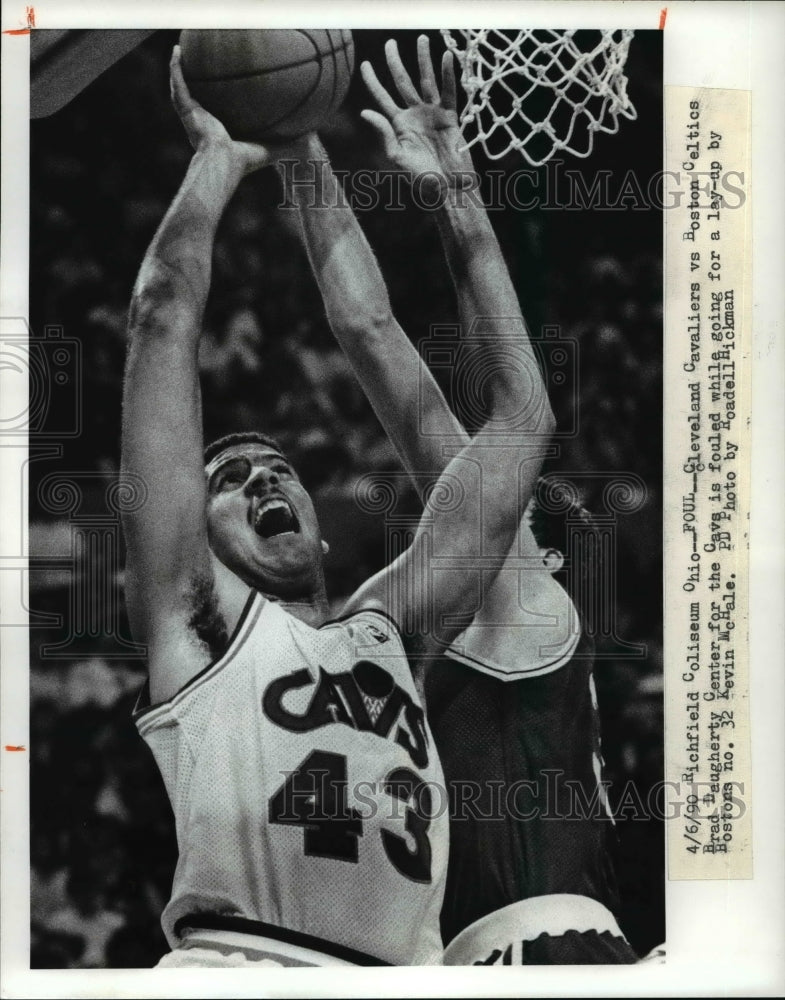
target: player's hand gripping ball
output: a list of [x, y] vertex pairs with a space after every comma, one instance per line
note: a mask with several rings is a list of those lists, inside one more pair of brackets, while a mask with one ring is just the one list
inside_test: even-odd
[[345, 98], [354, 66], [354, 48], [351, 32], [343, 29], [197, 30], [183, 30], [180, 37], [183, 74], [193, 97], [209, 112], [220, 120], [234, 139], [256, 142], [288, 140], [323, 127]]

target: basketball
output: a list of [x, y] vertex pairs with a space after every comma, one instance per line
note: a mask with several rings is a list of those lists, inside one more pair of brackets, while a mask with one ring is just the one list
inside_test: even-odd
[[245, 141], [287, 140], [324, 126], [346, 97], [354, 65], [354, 47], [351, 32], [343, 29], [228, 30], [184, 30], [180, 37], [183, 74], [193, 97], [224, 124], [232, 138]]

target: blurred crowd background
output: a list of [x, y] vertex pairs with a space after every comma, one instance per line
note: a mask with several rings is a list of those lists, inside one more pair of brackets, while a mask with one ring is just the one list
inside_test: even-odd
[[[102, 627], [83, 605], [85, 580], [106, 579], [106, 593], [122, 595], [122, 560], [116, 515], [104, 498], [119, 466], [120, 407], [128, 302], [141, 259], [186, 169], [191, 150], [168, 101], [167, 61], [177, 33], [159, 30], [57, 114], [31, 123], [31, 327], [36, 338], [54, 326], [82, 352], [74, 382], [82, 395], [56, 404], [81, 412], [81, 433], [61, 440], [62, 456], [30, 462], [31, 554], [48, 560], [31, 574], [30, 606], [34, 621], [31, 646], [31, 769], [32, 965], [39, 968], [132, 967], [152, 965], [167, 948], [158, 922], [170, 888], [176, 852], [171, 812], [157, 770], [130, 717], [144, 674], [144, 660], [131, 644], [121, 600], [115, 625]], [[616, 634], [600, 644], [596, 673], [603, 721], [603, 745], [612, 802], [632, 781], [642, 801], [662, 775], [661, 417], [662, 409], [662, 215], [634, 194], [618, 200], [624, 178], [633, 175], [644, 193], [662, 161], [661, 32], [641, 32], [632, 43], [628, 69], [637, 122], [623, 121], [618, 137], [599, 136], [593, 157], [562, 164], [588, 181], [606, 170], [612, 205], [569, 211], [569, 183], [556, 198], [523, 211], [500, 207], [491, 215], [531, 329], [558, 327], [561, 341], [572, 343], [565, 379], [552, 379], [547, 352], [542, 355], [560, 427], [577, 427], [545, 470], [581, 474], [587, 505], [598, 506], [608, 473], [633, 472], [645, 485], [640, 508], [618, 519]], [[264, 428], [289, 450], [313, 494], [330, 550], [328, 590], [337, 603], [382, 564], [385, 550], [382, 519], [357, 510], [354, 487], [365, 473], [399, 468], [397, 459], [331, 335], [290, 212], [281, 211], [279, 182], [271, 171], [244, 180], [220, 227], [201, 352], [206, 441], [232, 430]], [[455, 301], [433, 219], [417, 205], [392, 213], [378, 207], [359, 216], [380, 261], [397, 317], [416, 343], [428, 336], [432, 324], [457, 322]], [[618, 871], [624, 906], [621, 926], [642, 954], [664, 938], [663, 823], [627, 813], [619, 818]], [[323, 136], [336, 165], [347, 170], [383, 166], [373, 137], [356, 115], [368, 102], [355, 78], [346, 105]], [[77, 481], [81, 502], [58, 515], [44, 486], [54, 473]], [[386, 32], [357, 31], [357, 59], [371, 58], [378, 69]], [[492, 164], [474, 157], [486, 181], [489, 169], [511, 172], [528, 166], [514, 154]], [[110, 541], [86, 554], [78, 539], [91, 529]], [[395, 32], [411, 67], [416, 33]], [[544, 193], [546, 170], [534, 172]]]

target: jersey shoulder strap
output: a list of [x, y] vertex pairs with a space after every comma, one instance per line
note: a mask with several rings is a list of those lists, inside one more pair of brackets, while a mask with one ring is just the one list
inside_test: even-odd
[[256, 626], [263, 611], [274, 613], [280, 610], [266, 600], [256, 591], [252, 590], [229, 640], [226, 650], [191, 678], [172, 697], [154, 705], [150, 705], [149, 681], [145, 681], [133, 709], [132, 718], [138, 727], [143, 724], [147, 729], [154, 718], [162, 717], [169, 713], [173, 708], [208, 679], [220, 672], [227, 663], [231, 662], [246, 642]]
[[[584, 634], [579, 614], [573, 609], [573, 617], [569, 627], [558, 637], [552, 633], [548, 642], [544, 634], [542, 643], [536, 640], [536, 626], [516, 625], [488, 627], [475, 622], [459, 636], [446, 652], [448, 657], [466, 666], [503, 681], [510, 682], [547, 675], [562, 669], [575, 658], [583, 655], [587, 644], [581, 642]], [[593, 659], [592, 651], [586, 651], [587, 658]]]

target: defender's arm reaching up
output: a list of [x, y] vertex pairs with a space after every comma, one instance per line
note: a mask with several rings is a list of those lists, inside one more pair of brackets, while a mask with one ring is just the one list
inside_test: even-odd
[[[487, 424], [447, 466], [433, 496], [458, 495], [457, 502], [441, 510], [436, 499], [428, 507], [411, 548], [390, 567], [360, 590], [349, 606], [376, 603], [386, 607], [399, 622], [417, 621], [429, 653], [451, 640], [462, 629], [458, 621], [474, 611], [475, 590], [466, 572], [449, 572], [449, 561], [492, 557], [488, 570], [496, 569], [514, 541], [521, 515], [541, 465], [540, 444], [552, 434], [553, 420], [543, 384], [506, 270], [488, 266], [488, 246], [498, 248], [484, 212], [474, 223], [453, 222], [453, 265], [477, 275], [476, 284], [493, 284], [497, 306], [486, 324], [484, 342], [489, 404]], [[333, 331], [348, 353], [371, 400], [396, 445], [404, 456], [417, 435], [420, 370], [420, 358], [394, 319], [379, 268], [350, 208], [341, 199], [325, 154], [314, 136], [300, 146], [301, 163], [288, 165], [286, 177], [289, 194], [300, 210], [306, 245]], [[424, 394], [440, 429], [434, 439], [439, 449], [438, 465], [428, 461], [427, 451], [416, 452], [408, 467], [421, 470], [425, 458], [427, 472], [445, 467], [439, 436], [454, 438], [462, 432], [429, 375], [430, 389]], [[420, 167], [435, 170], [439, 163], [427, 148]], [[478, 238], [476, 251], [468, 234]]]

